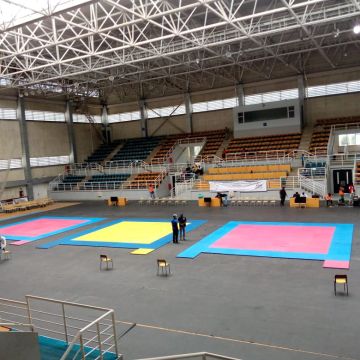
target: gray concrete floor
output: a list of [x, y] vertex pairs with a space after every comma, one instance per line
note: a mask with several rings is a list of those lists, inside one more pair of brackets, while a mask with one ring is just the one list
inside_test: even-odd
[[[47, 250], [36, 249], [37, 245], [61, 238], [63, 234], [18, 247], [12, 246], [13, 260], [1, 263], [0, 297], [23, 300], [26, 294], [30, 294], [114, 308], [118, 320], [137, 323], [136, 327], [120, 340], [120, 350], [127, 359], [168, 355], [191, 352], [206, 351], [251, 360], [278, 359], [303, 359], [307, 360], [343, 358], [360, 359], [360, 248], [358, 219], [360, 208], [299, 209], [281, 208], [199, 208], [194, 204], [182, 207], [140, 206], [132, 202], [125, 208], [106, 207], [102, 202], [90, 202], [46, 213], [40, 215], [105, 217], [111, 219], [126, 217], [170, 218], [173, 213], [183, 211], [188, 218], [208, 220], [207, 224], [190, 233], [187, 241], [177, 245], [169, 244], [146, 256], [131, 255], [129, 249], [124, 249], [60, 246]], [[353, 223], [355, 227], [352, 253], [351, 268], [348, 272], [350, 296], [333, 295], [333, 275], [345, 271], [322, 269], [322, 261], [293, 260], [202, 254], [195, 259], [175, 259], [178, 253], [230, 220], [319, 222], [334, 223]], [[173, 275], [169, 277], [156, 277], [156, 258], [166, 258], [171, 264]], [[114, 257], [115, 267], [113, 271], [99, 271], [98, 255], [104, 252]], [[0, 221], [0, 226], [14, 221]], [[28, 219], [38, 215], [31, 215], [23, 218]], [[119, 328], [125, 329], [125, 325], [119, 324]], [[87, 226], [91, 229], [99, 224]]]

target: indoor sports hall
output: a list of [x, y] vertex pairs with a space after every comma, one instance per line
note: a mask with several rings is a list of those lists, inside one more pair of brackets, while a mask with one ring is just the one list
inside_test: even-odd
[[360, 360], [359, 341], [360, 289], [360, 248], [359, 233], [360, 197], [360, 0], [201, 0], [197, 1], [123, 0], [40, 0], [35, 2], [0, 0], [0, 360], [188, 359], [193, 360]]

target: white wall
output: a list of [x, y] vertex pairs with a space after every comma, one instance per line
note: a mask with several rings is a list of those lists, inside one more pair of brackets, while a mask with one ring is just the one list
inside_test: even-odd
[[360, 115], [360, 93], [350, 93], [352, 94], [335, 95], [331, 96], [310, 98], [305, 100], [304, 109], [304, 114], [308, 123], [315, 123], [319, 119], [353, 116]]
[[56, 156], [61, 155], [70, 155], [70, 150], [69, 141], [67, 127], [66, 123], [47, 122], [33, 121], [28, 121], [27, 123], [29, 143], [30, 153], [30, 157]]
[[65, 168], [65, 165], [60, 165], [58, 166], [38, 167], [32, 168], [32, 176], [34, 179], [38, 179], [50, 177], [55, 177], [64, 172]]
[[48, 183], [43, 183], [45, 184], [37, 184], [33, 186], [34, 198], [35, 199], [43, 198], [48, 197]]
[[158, 136], [174, 134], [181, 134], [187, 132], [186, 121], [186, 115], [176, 115], [178, 116], [173, 116], [169, 118], [156, 118], [148, 119], [148, 132], [149, 136]]
[[131, 121], [118, 123], [114, 123], [110, 125], [111, 129], [112, 137], [113, 140], [117, 139], [136, 138], [141, 137], [141, 125], [139, 120], [134, 120], [136, 121]]
[[220, 110], [208, 112], [193, 113], [192, 117], [193, 121], [193, 131], [196, 132], [208, 131], [224, 129], [226, 127], [232, 130], [233, 126], [233, 109], [223, 109], [225, 110]]
[[74, 134], [77, 153], [78, 158], [77, 161], [82, 163], [87, 157], [93, 153], [96, 148], [98, 148], [101, 142], [93, 127], [89, 124], [75, 123], [74, 126]]
[[[20, 187], [14, 187], [6, 189], [5, 189], [1, 195], [0, 193], [0, 200], [6, 200], [16, 198], [20, 197], [19, 196]], [[25, 190], [26, 190], [24, 186], [23, 188], [20, 188], [26, 192]]]
[[17, 120], [11, 120], [7, 121], [3, 120], [0, 120], [0, 160], [3, 160], [11, 158], [21, 158], [22, 151], [19, 124]]

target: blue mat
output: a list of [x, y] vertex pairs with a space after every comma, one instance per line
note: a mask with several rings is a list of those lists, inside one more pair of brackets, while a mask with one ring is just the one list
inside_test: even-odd
[[[41, 360], [58, 360], [62, 357], [66, 350], [68, 346], [66, 342], [56, 339], [48, 337], [43, 336], [39, 336], [39, 341]], [[100, 354], [99, 350], [94, 350], [91, 354], [86, 356], [86, 359], [93, 360], [97, 358]], [[69, 359], [73, 359], [80, 347], [79, 345], [75, 345], [71, 351], [68, 356]], [[103, 357], [104, 360], [117, 360], [116, 354], [112, 353], [106, 353]], [[85, 347], [85, 352], [88, 353], [93, 349], [89, 347]], [[75, 359], [81, 360], [82, 358], [80, 352]]]

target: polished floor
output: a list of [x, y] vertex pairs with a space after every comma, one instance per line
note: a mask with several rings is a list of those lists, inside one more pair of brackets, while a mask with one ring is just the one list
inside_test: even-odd
[[[25, 294], [30, 294], [114, 308], [119, 322], [119, 334], [130, 326], [122, 322], [136, 323], [135, 327], [120, 340], [120, 350], [126, 359], [132, 359], [202, 351], [207, 351], [249, 360], [316, 359], [360, 359], [359, 335], [360, 303], [360, 248], [358, 220], [360, 208], [301, 209], [256, 207], [252, 208], [199, 208], [195, 204], [177, 207], [130, 204], [124, 208], [107, 207], [103, 202], [90, 202], [47, 212], [46, 216], [86, 217], [109, 219], [80, 228], [88, 231], [106, 222], [123, 218], [171, 218], [172, 214], [184, 212], [188, 219], [207, 220], [207, 222], [190, 233], [187, 241], [176, 244], [169, 243], [147, 255], [130, 255], [131, 249], [62, 245], [49, 249], [36, 249], [38, 245], [79, 233], [79, 228], [20, 246], [11, 246], [13, 260], [0, 262], [1, 274], [0, 287], [1, 297], [23, 300]], [[194, 259], [176, 258], [178, 254], [230, 221], [256, 221], [354, 224], [354, 232], [350, 270], [323, 269], [321, 261], [212, 254], [201, 254]], [[345, 272], [349, 277], [349, 296], [333, 296], [333, 275]], [[166, 258], [171, 264], [173, 275], [169, 277], [156, 276], [156, 258]], [[114, 270], [100, 272], [98, 258], [102, 251], [114, 258]], [[17, 219], [0, 221], [1, 226], [15, 222]], [[25, 220], [41, 216], [34, 214], [21, 218]]]

